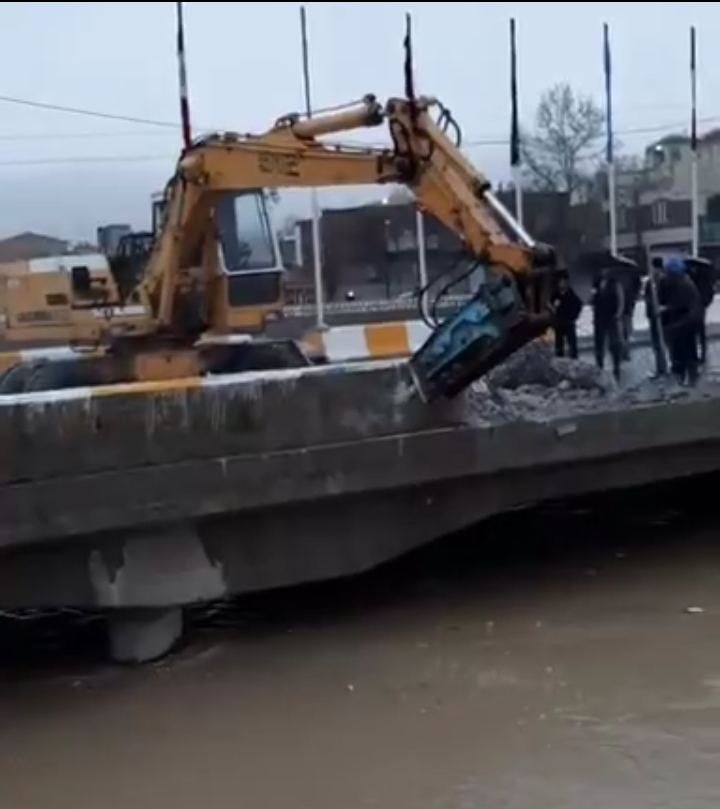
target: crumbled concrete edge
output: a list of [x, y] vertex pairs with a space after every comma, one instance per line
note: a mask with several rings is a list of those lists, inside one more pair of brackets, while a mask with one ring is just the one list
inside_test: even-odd
[[720, 397], [720, 379], [711, 373], [704, 376], [695, 389], [680, 388], [673, 380], [643, 380], [627, 387], [619, 386], [610, 374], [600, 370], [588, 361], [556, 358], [548, 344], [536, 343], [527, 346], [490, 373], [486, 378], [473, 384], [462, 397], [462, 419], [469, 426], [486, 427], [517, 421], [546, 422], [601, 412]]

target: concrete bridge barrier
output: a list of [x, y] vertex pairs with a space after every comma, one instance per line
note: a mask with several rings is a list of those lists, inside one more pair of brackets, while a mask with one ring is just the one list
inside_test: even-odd
[[274, 371], [227, 376], [32, 393], [0, 397], [0, 484], [24, 483], [195, 461], [267, 454], [360, 440], [457, 424], [451, 404], [428, 407], [411, 395], [411, 388], [403, 364], [387, 363], [378, 365], [361, 364]]

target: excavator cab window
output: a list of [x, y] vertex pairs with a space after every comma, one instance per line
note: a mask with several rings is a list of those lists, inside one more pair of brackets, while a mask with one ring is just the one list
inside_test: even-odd
[[90, 295], [91, 289], [91, 275], [88, 267], [82, 265], [71, 267], [71, 285], [73, 293], [81, 297], [86, 297]]
[[268, 271], [278, 271], [278, 259], [269, 218], [265, 196], [262, 191], [253, 191], [245, 193], [222, 195], [216, 204], [216, 219], [224, 271], [228, 274]]
[[137, 285], [142, 277], [153, 246], [154, 234], [149, 232], [133, 232], [122, 237], [117, 246], [115, 253], [108, 257], [111, 272], [115, 281], [120, 296], [123, 300]]
[[164, 195], [153, 199], [152, 204], [152, 233], [157, 234], [160, 230], [162, 224], [166, 206], [166, 201]]
[[93, 278], [92, 274], [88, 266], [84, 265], [75, 265], [70, 268], [70, 281], [72, 293], [78, 302], [97, 304], [105, 302], [109, 293], [105, 278]]
[[240, 193], [224, 193], [215, 202], [215, 219], [221, 267], [227, 277], [228, 301], [231, 308], [270, 304], [280, 300], [282, 293], [281, 279], [284, 269], [279, 259], [279, 252], [269, 216], [266, 194], [259, 189]]

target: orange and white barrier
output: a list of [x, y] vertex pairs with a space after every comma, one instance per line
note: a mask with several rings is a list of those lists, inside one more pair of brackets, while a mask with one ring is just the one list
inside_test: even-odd
[[326, 330], [311, 332], [305, 336], [302, 342], [311, 354], [323, 356], [331, 363], [361, 360], [397, 358], [408, 356], [421, 347], [431, 332], [427, 325], [420, 320], [404, 321], [332, 327]]

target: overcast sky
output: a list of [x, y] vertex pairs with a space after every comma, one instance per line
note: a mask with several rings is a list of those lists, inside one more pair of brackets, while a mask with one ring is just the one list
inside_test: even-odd
[[[542, 90], [564, 81], [602, 101], [602, 22], [611, 26], [615, 91], [615, 125], [626, 150], [641, 149], [644, 143], [668, 131], [687, 129], [689, 88], [689, 25], [698, 28], [699, 113], [705, 128], [720, 124], [720, 54], [714, 41], [720, 22], [720, 6], [713, 3], [425, 2], [311, 2], [308, 9], [314, 104], [323, 107], [356, 99], [371, 91], [381, 97], [402, 92], [403, 12], [413, 12], [418, 79], [423, 92], [441, 97], [461, 122], [467, 142], [490, 142], [468, 148], [472, 158], [493, 180], [507, 176], [508, 88], [508, 20], [515, 15], [518, 28], [521, 117], [529, 121]], [[0, 237], [28, 229], [74, 239], [92, 236], [98, 223], [112, 221], [148, 225], [150, 192], [160, 189], [172, 170], [179, 146], [174, 2], [4, 2], [0, 4], [0, 96], [158, 122], [157, 126], [45, 110], [0, 100]], [[303, 107], [298, 3], [288, 2], [189, 2], [185, 4], [189, 80], [193, 118], [197, 129], [264, 130], [281, 114]], [[307, 195], [285, 198], [285, 209], [304, 206]], [[323, 192], [325, 204], [344, 203], [348, 198]]]

